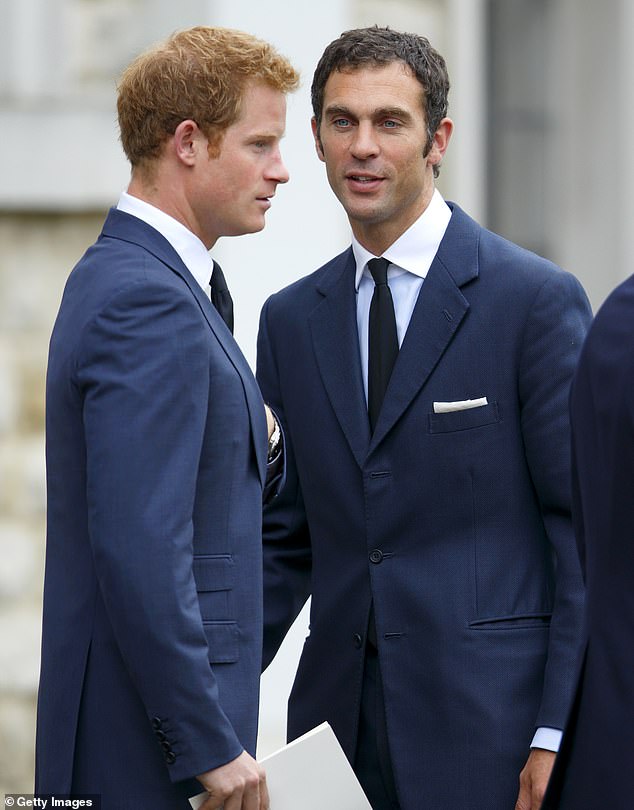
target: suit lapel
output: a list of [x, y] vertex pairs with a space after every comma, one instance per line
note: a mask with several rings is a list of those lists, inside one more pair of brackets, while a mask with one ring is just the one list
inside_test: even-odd
[[309, 317], [310, 326], [315, 354], [322, 379], [334, 411], [359, 466], [364, 464], [370, 440], [370, 433], [359, 354], [359, 342], [356, 318], [356, 297], [354, 285], [355, 265], [352, 250], [348, 251], [334, 261], [326, 278], [319, 286], [319, 290], [325, 297]]
[[160, 261], [181, 277], [197, 301], [209, 326], [227, 357], [238, 373], [242, 382], [249, 414], [260, 478], [263, 485], [266, 477], [266, 419], [262, 400], [251, 370], [241, 350], [219, 314], [213, 305], [170, 244], [158, 231], [137, 218], [112, 208], [102, 230], [105, 235], [132, 242], [146, 249]]
[[459, 287], [478, 275], [477, 244], [478, 226], [456, 206], [452, 205], [453, 211], [449, 225], [422, 287], [395, 365], [372, 439], [370, 452], [377, 446], [400, 418], [424, 385], [456, 333], [470, 306]]

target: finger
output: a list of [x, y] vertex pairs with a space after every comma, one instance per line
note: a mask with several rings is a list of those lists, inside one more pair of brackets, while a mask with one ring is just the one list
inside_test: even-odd
[[520, 788], [518, 797], [517, 801], [515, 805], [515, 810], [531, 810], [531, 796], [530, 789], [520, 780]]
[[221, 798], [213, 796], [212, 794], [208, 793], [208, 797], [200, 808], [200, 810], [221, 810], [223, 806], [223, 801]]
[[245, 795], [242, 790], [235, 790], [230, 796], [225, 799], [224, 804], [221, 805], [221, 810], [248, 810], [249, 805], [244, 802]]
[[241, 806], [242, 810], [261, 810], [260, 795], [260, 788], [258, 783], [255, 784], [248, 787], [245, 791], [242, 798], [242, 804]]
[[269, 810], [270, 806], [270, 800], [266, 778], [266, 776], [263, 771], [260, 782], [260, 810]]

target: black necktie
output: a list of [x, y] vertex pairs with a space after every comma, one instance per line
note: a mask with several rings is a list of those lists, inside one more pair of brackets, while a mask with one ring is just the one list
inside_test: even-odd
[[383, 400], [399, 349], [393, 300], [387, 281], [388, 260], [384, 258], [374, 258], [367, 263], [375, 283], [375, 287], [370, 307], [369, 322], [368, 396], [368, 410], [372, 432], [377, 422]]
[[234, 324], [233, 307], [233, 302], [226, 283], [225, 277], [218, 263], [214, 261], [214, 267], [210, 283], [211, 289], [211, 301], [219, 313], [229, 329], [233, 333]]

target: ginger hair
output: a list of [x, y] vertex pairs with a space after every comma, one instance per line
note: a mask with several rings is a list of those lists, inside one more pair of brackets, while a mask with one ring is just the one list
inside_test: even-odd
[[193, 119], [208, 140], [210, 155], [219, 154], [223, 134], [240, 116], [242, 100], [246, 86], [252, 82], [262, 82], [284, 93], [295, 90], [299, 83], [299, 75], [287, 59], [278, 53], [271, 45], [244, 32], [231, 29], [199, 26], [176, 33], [138, 56], [123, 73], [118, 84], [117, 107], [121, 142], [125, 153], [133, 168], [149, 168], [160, 155], [164, 144], [174, 133], [180, 122]]

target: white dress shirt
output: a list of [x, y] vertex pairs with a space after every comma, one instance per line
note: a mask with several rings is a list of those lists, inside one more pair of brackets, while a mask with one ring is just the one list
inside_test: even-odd
[[[423, 283], [443, 238], [451, 217], [451, 211], [436, 188], [428, 206], [420, 217], [383, 253], [383, 257], [389, 260], [388, 281], [394, 304], [398, 341], [401, 346]], [[356, 263], [357, 319], [361, 363], [366, 402], [368, 394], [369, 316], [370, 305], [375, 285], [367, 265], [368, 261], [375, 257], [352, 236], [352, 248]], [[554, 751], [558, 751], [563, 731], [542, 726], [535, 733], [531, 746]]]
[[172, 246], [208, 297], [210, 296], [210, 281], [213, 269], [213, 260], [209, 252], [201, 240], [190, 230], [170, 215], [150, 204], [123, 191], [117, 205], [117, 209], [136, 217], [157, 230]]
[[[451, 211], [436, 189], [431, 201], [423, 213], [382, 255], [391, 262], [388, 271], [388, 282], [394, 303], [398, 340], [400, 348], [409, 324], [421, 287], [441, 242], [451, 217]], [[375, 285], [367, 265], [374, 256], [352, 236], [352, 248], [356, 263], [357, 319], [360, 354], [366, 400], [368, 393], [368, 358], [369, 312]]]

